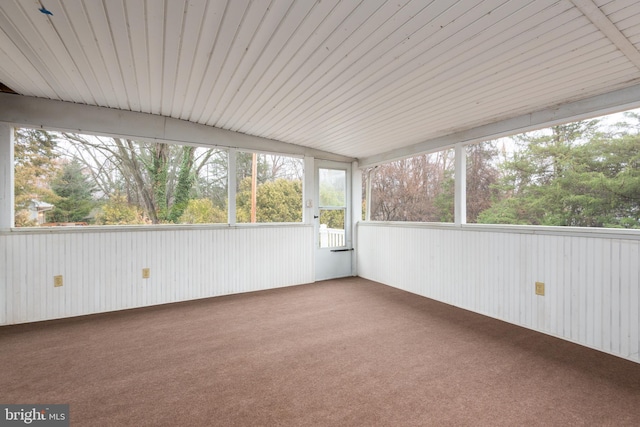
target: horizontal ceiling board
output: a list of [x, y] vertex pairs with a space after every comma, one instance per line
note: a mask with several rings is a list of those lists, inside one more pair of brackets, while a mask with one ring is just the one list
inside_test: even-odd
[[632, 86], [640, 80], [640, 3], [636, 0], [428, 0], [182, 0], [1, 0], [0, 7], [0, 81], [18, 94], [164, 116], [343, 155], [349, 158], [374, 156], [393, 150], [403, 151], [418, 144], [552, 106]]
[[[116, 105], [110, 107], [122, 109], [130, 109], [131, 102], [128, 98], [124, 82], [120, 68], [119, 60], [112, 37], [112, 33], [106, 13], [102, 3], [92, 1], [83, 3], [85, 9], [88, 17], [88, 29], [92, 32], [84, 35], [87, 37], [93, 37], [97, 43], [97, 50], [89, 52], [91, 60], [103, 67], [106, 70], [110, 89], [113, 91], [117, 101]], [[123, 23], [119, 24], [124, 27]], [[120, 31], [124, 31], [123, 27]]]
[[[406, 122], [400, 123], [387, 131], [381, 130], [374, 132], [367, 133], [366, 137], [373, 146], [378, 141], [387, 145], [390, 138], [394, 143], [398, 140], [416, 140], [420, 134], [412, 129], [419, 128], [424, 122], [419, 118], [411, 122]], [[482, 124], [505, 117], [505, 115], [500, 116], [498, 111], [487, 120], [483, 118], [492, 113], [491, 105], [486, 106], [482, 105], [475, 108], [462, 111], [457, 110], [455, 107], [450, 107], [448, 113], [452, 120], [448, 123], [439, 123], [440, 127], [444, 128], [446, 133], [455, 131], [455, 115], [462, 114], [466, 116], [469, 123], [475, 123]], [[529, 110], [528, 104], [514, 99], [513, 104], [509, 104], [512, 108], [512, 115]], [[548, 89], [555, 89], [562, 96], [563, 85], [559, 85]], [[533, 103], [538, 100], [536, 96], [532, 94], [528, 100]], [[594, 82], [600, 81], [602, 76], [594, 76]], [[427, 125], [424, 125], [425, 128], [422, 134], [426, 134], [429, 130]], [[628, 71], [624, 76], [626, 81], [628, 81]], [[498, 105], [505, 106], [504, 101]], [[558, 99], [565, 99], [567, 98], [559, 96]]]
[[[435, 98], [440, 108], [428, 110], [434, 112], [428, 116], [416, 107], [413, 115], [408, 111], [401, 111], [394, 114], [389, 110], [385, 110], [385, 114], [392, 114], [392, 118], [400, 129], [406, 129], [406, 122], [423, 120], [426, 128], [432, 123], [438, 123], [437, 117], [449, 117], [454, 118], [470, 108], [476, 109], [480, 106], [486, 109], [493, 99], [497, 99], [498, 107], [506, 102], [531, 102], [530, 98], [542, 92], [556, 92], [558, 83], [556, 70], [549, 68], [547, 72], [550, 79], [536, 90], [526, 89], [526, 92], [510, 92], [514, 90], [522, 90], [522, 83], [531, 77], [529, 74], [519, 75], [505, 75], [502, 80], [494, 80], [487, 82], [483, 85], [473, 85], [462, 87], [455, 91], [446, 91], [445, 94], [455, 93], [460, 99], [450, 98]], [[560, 81], [563, 86], [572, 84], [574, 75], [587, 71], [591, 74], [598, 71], [584, 65], [594, 65], [592, 64], [578, 63], [572, 69], [564, 70], [567, 77]], [[381, 122], [374, 120], [361, 127], [374, 134], [380, 126], [375, 124]], [[611, 60], [621, 55], [607, 45], [597, 54], [602, 56], [603, 50], [613, 51], [607, 59]], [[628, 62], [622, 58], [622, 66], [628, 66]], [[491, 96], [499, 92], [504, 96], [499, 97]], [[340, 140], [347, 138], [344, 134]], [[449, 110], [446, 106], [451, 106]], [[463, 107], [459, 106], [464, 103]]]
[[[3, 77], [3, 83], [10, 87], [16, 92], [31, 96], [37, 93], [46, 93], [48, 97], [55, 97], [54, 93], [29, 61], [13, 43], [7, 42], [8, 38], [6, 34], [0, 30], [0, 51], [3, 59], [0, 63], [0, 72]], [[2, 28], [2, 17], [0, 14], [0, 28]]]
[[[408, 80], [398, 79], [390, 89], [368, 91], [370, 97], [367, 103], [354, 110], [359, 112], [354, 121], [349, 112], [345, 110], [347, 105], [354, 104], [347, 99], [339, 99], [337, 105], [331, 105], [331, 112], [336, 116], [332, 126], [334, 132], [342, 130], [347, 132], [353, 125], [369, 126], [380, 122], [380, 117], [389, 114], [398, 115], [402, 108], [416, 102], [425, 104], [429, 102], [440, 104], [439, 95], [450, 99], [452, 94], [450, 85], [459, 85], [467, 79], [479, 79], [483, 74], [495, 77], [501, 67], [509, 73], [514, 73], [518, 71], [516, 65], [513, 61], [515, 56], [524, 59], [529, 57], [522, 54], [529, 46], [526, 41], [516, 38], [507, 38], [510, 45], [496, 48], [497, 52], [492, 54], [488, 50], [468, 59], [464, 59], [453, 53], [453, 60], [458, 62], [456, 68], [434, 68], [426, 73], [421, 70], [416, 71]], [[548, 36], [550, 40], [561, 35], [551, 32]], [[334, 117], [323, 117], [322, 120], [333, 121]], [[534, 58], [529, 61], [538, 62], [545, 58]], [[578, 33], [575, 37], [584, 37], [587, 33]], [[372, 117], [368, 122], [364, 121], [364, 117]], [[564, 27], [559, 27], [559, 31], [565, 32]], [[526, 70], [530, 69], [531, 64], [526, 64]], [[448, 79], [450, 75], [457, 79]], [[530, 38], [536, 38], [534, 33]], [[377, 111], [379, 116], [373, 116]], [[518, 47], [515, 51], [513, 46]], [[357, 120], [357, 124], [352, 122]]]
[[211, 96], [220, 75], [226, 66], [227, 67], [226, 59], [230, 49], [236, 37], [247, 8], [249, 5], [249, 0], [236, 0], [233, 4], [227, 3], [213, 47], [205, 78], [196, 98], [193, 109], [194, 115], [190, 120], [202, 123], [206, 123], [206, 118], [204, 112], [207, 105], [214, 104], [218, 101]]
[[140, 111], [151, 111], [151, 92], [149, 82], [149, 54], [147, 46], [146, 26], [137, 24], [146, 22], [146, 15], [145, 4], [142, 2], [126, 2], [122, 11], [123, 17], [127, 23], [128, 33], [121, 32], [121, 38], [128, 36], [129, 49], [131, 53], [133, 70], [131, 77], [134, 81], [138, 101], [137, 102]]
[[[263, 1], [264, 8], [256, 11], [247, 19], [245, 26], [255, 27], [255, 31], [251, 38], [246, 42], [246, 48], [231, 75], [220, 96], [216, 96], [217, 102], [207, 121], [219, 127], [224, 127], [225, 113], [231, 114], [233, 101], [241, 96], [241, 88], [249, 86], [248, 77], [254, 69], [258, 72], [268, 67], [268, 62], [276, 52], [270, 49], [276, 43], [272, 43], [282, 28], [290, 26], [286, 18], [292, 16], [291, 12], [298, 11], [304, 13], [304, 10], [296, 9], [292, 11], [292, 0], [279, 0], [269, 4]], [[278, 38], [279, 44], [283, 41]], [[283, 16], [285, 21], [280, 21]]]
[[[328, 111], [335, 115], [342, 115], [343, 105], [348, 102], [353, 103], [357, 99], [361, 97], [364, 91], [358, 88], [365, 84], [369, 84], [365, 91], [379, 98], [381, 91], [385, 90], [388, 85], [400, 85], [407, 77], [407, 65], [415, 69], [415, 73], [425, 79], [425, 68], [434, 69], [447, 60], [446, 56], [450, 54], [454, 57], [459, 57], [463, 55], [457, 55], [454, 48], [458, 42], [454, 37], [449, 37], [445, 41], [417, 56], [412, 52], [407, 55], [410, 61], [399, 68], [396, 60], [390, 60], [389, 65], [389, 73], [383, 69], [377, 74], [358, 81], [355, 85], [336, 80], [337, 84], [342, 82], [342, 87], [336, 88], [335, 93], [341, 96], [333, 101], [325, 99], [313, 104], [313, 109], [311, 113], [304, 112], [300, 114], [300, 126], [304, 127], [316, 120], [332, 120], [318, 115], [323, 112]], [[358, 104], [358, 110], [364, 111], [368, 108]], [[286, 137], [290, 136], [291, 128], [282, 134]], [[457, 32], [456, 36], [464, 38], [469, 36]], [[467, 26], [464, 30], [469, 30], [473, 27]], [[492, 16], [498, 15], [494, 9]]]
[[[451, 69], [450, 63], [438, 63], [430, 65], [431, 69], [427, 73], [420, 69], [416, 70], [407, 81], [401, 78], [391, 83], [393, 88], [386, 90], [374, 90], [369, 92], [372, 99], [378, 98], [380, 101], [373, 101], [384, 109], [384, 114], [388, 111], [398, 112], [397, 106], [390, 104], [390, 98], [380, 96], [391, 93], [396, 103], [404, 104], [410, 101], [411, 97], [423, 98], [426, 102], [433, 99], [433, 88], [441, 89], [441, 84], [437, 80], [443, 80], [452, 84], [458, 84], [458, 79], [446, 79], [450, 75], [454, 75], [469, 70], [471, 75], [475, 75], [474, 71], [479, 72], [478, 67], [484, 62], [491, 65], [487, 71], [492, 75], [497, 72], [493, 68], [495, 62], [500, 62], [492, 59], [492, 55], [484, 54], [477, 55], [466, 61], [462, 59], [463, 55], [457, 55], [454, 49], [450, 60], [459, 63]], [[369, 104], [356, 109], [369, 115], [373, 106]], [[349, 118], [349, 113], [345, 114], [344, 109], [339, 106], [335, 106], [337, 114], [345, 118]], [[519, 42], [519, 46], [525, 46], [524, 42]], [[344, 103], [348, 104], [349, 100], [343, 99]], [[379, 123], [378, 117], [373, 122]], [[479, 62], [474, 65], [474, 61]], [[468, 63], [469, 68], [465, 67]], [[332, 118], [324, 118], [330, 120]]]
[[476, 127], [418, 143], [395, 150], [391, 150], [367, 157], [359, 159], [359, 167], [366, 167], [372, 166], [403, 158], [419, 153], [434, 151], [444, 147], [450, 147], [458, 143], [470, 143], [497, 138], [531, 130], [538, 129], [542, 126], [548, 126], [574, 120], [579, 120], [616, 112], [640, 107], [640, 84], [619, 90], [542, 110]]
[[94, 100], [91, 104], [115, 108], [120, 106], [116, 97], [104, 63], [101, 55], [90, 55], [91, 52], [99, 52], [98, 45], [92, 31], [85, 9], [78, 0], [59, 2], [58, 14], [60, 22], [56, 27], [58, 34], [75, 62], [83, 79], [87, 92], [91, 93]]
[[[278, 94], [284, 93], [300, 81], [303, 76], [302, 65], [312, 58], [315, 65], [321, 63], [321, 58], [314, 57], [315, 52], [326, 54], [321, 47], [322, 43], [333, 31], [350, 8], [349, 2], [335, 2], [328, 0], [316, 4], [309, 14], [301, 24], [298, 30], [294, 35], [290, 44], [285, 45], [286, 50], [281, 55], [281, 61], [274, 66], [279, 67], [273, 74], [264, 74], [258, 89], [253, 91], [250, 100], [250, 105], [246, 105], [246, 112], [239, 111], [243, 115], [237, 118], [243, 132], [251, 133], [259, 131], [253, 126], [259, 124], [258, 115], [261, 111], [277, 108], [278, 102]], [[314, 65], [310, 65], [312, 70]]]
[[298, 103], [304, 100], [306, 91], [316, 90], [318, 80], [331, 70], [335, 65], [349, 50], [342, 45], [350, 45], [360, 40], [361, 26], [384, 4], [384, 0], [371, 0], [366, 3], [366, 7], [359, 7], [353, 8], [353, 3], [344, 2], [345, 8], [338, 7], [334, 9], [334, 13], [325, 22], [330, 32], [309, 58], [308, 58], [297, 68], [296, 72], [287, 83], [286, 90], [280, 91], [281, 95], [270, 101], [275, 103], [278, 107], [263, 110], [266, 114], [254, 118], [252, 122], [263, 123], [260, 128], [260, 134], [269, 135], [271, 126], [265, 126], [264, 122], [273, 125], [279, 121], [283, 114], [292, 111]]
[[[390, 62], [385, 59], [383, 63], [371, 68], [385, 74], [388, 79], [395, 79], [394, 70], [400, 70], [400, 73], [405, 73], [420, 67], [420, 60], [415, 57], [432, 47], [440, 46], [456, 33], [456, 29], [464, 29], [466, 24], [473, 22], [474, 16], [470, 13], [466, 14], [461, 2], [457, 2], [451, 7], [445, 10], [437, 10], [434, 14], [435, 18], [419, 30], [424, 34], [410, 38], [405, 45], [395, 50], [396, 57]], [[281, 134], [286, 135], [287, 130], [305, 110], [304, 105], [311, 106], [320, 101], [324, 102], [326, 96], [322, 90], [323, 86], [339, 76], [335, 74], [330, 74], [323, 79], [318, 70], [309, 81], [313, 82], [313, 86], [300, 89], [291, 93], [285, 100], [285, 104], [277, 110], [272, 110], [271, 114], [265, 118], [271, 125], [262, 131], [273, 137]], [[329, 85], [328, 94], [340, 94], [336, 87]], [[491, 6], [483, 2], [484, 9], [478, 12], [486, 13], [491, 10]], [[419, 40], [413, 43], [412, 40]], [[431, 56], [436, 57], [437, 53]], [[436, 4], [445, 4], [441, 2]]]
[[[247, 100], [247, 92], [252, 90], [256, 85], [261, 76], [265, 74], [264, 70], [268, 70], [274, 66], [274, 59], [285, 60], [278, 57], [282, 51], [282, 46], [287, 46], [291, 41], [292, 35], [299, 30], [308, 33], [305, 35], [301, 34], [297, 37], [301, 43], [309, 35], [308, 31], [313, 31], [313, 26], [309, 25], [302, 29], [301, 24], [306, 21], [312, 12], [313, 2], [295, 2], [291, 6], [283, 21], [264, 50], [262, 58], [264, 63], [259, 64], [251, 70], [251, 75], [247, 77], [244, 87], [247, 89], [244, 91], [239, 88], [237, 94], [229, 103], [226, 109], [217, 121], [218, 125], [224, 127], [234, 127], [230, 121], [233, 117], [235, 122], [237, 122], [236, 116], [241, 104]], [[316, 10], [324, 15], [330, 11], [335, 5], [329, 2], [325, 2], [326, 6], [323, 11]], [[291, 45], [290, 49], [295, 52], [298, 49]]]
[[195, 113], [194, 108], [194, 104], [196, 97], [202, 90], [201, 88], [212, 59], [213, 51], [217, 38], [222, 19], [225, 13], [226, 6], [224, 2], [207, 2], [198, 34], [197, 47], [187, 83], [180, 115], [180, 119], [187, 120], [192, 119]]

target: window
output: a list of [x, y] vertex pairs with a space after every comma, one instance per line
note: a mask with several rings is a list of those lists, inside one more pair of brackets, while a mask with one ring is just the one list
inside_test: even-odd
[[566, 124], [473, 145], [467, 146], [467, 221], [471, 223], [511, 224], [589, 227], [640, 228], [640, 121], [636, 111]]
[[227, 150], [172, 144], [164, 142], [144, 142], [122, 138], [53, 132], [38, 129], [18, 128], [15, 132], [15, 226], [58, 226], [227, 223]]
[[369, 207], [371, 211], [369, 215], [370, 220], [381, 221], [453, 222], [454, 210], [454, 150], [449, 149], [434, 153], [417, 156], [381, 165], [364, 174], [371, 182]]
[[346, 245], [345, 240], [345, 229], [347, 206], [347, 199], [346, 186], [347, 174], [346, 170], [319, 168], [319, 248], [328, 248], [343, 247]]
[[237, 163], [236, 222], [244, 223], [302, 222], [303, 197], [302, 191], [303, 169], [303, 163], [302, 159], [279, 155], [262, 154], [246, 152], [238, 152], [236, 157]]

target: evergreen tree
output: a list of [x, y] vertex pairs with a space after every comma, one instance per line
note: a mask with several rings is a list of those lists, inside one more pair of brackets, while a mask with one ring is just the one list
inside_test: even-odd
[[51, 188], [58, 197], [54, 208], [49, 217], [50, 222], [72, 222], [89, 221], [89, 215], [96, 204], [92, 197], [92, 193], [95, 191], [94, 187], [89, 178], [83, 171], [84, 167], [75, 160], [65, 164], [56, 176], [51, 183]]

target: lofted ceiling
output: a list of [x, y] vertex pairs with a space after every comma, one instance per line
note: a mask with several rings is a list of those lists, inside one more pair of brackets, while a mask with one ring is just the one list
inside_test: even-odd
[[40, 0], [1, 0], [0, 5], [0, 83], [8, 90], [24, 95], [166, 116], [313, 148], [355, 158], [377, 156], [451, 134], [536, 111], [638, 85], [640, 81], [640, 3], [636, 0], [362, 0]]

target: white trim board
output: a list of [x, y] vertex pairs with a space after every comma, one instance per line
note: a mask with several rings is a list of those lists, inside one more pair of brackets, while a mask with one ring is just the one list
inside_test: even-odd
[[91, 134], [126, 137], [149, 140], [162, 140], [204, 146], [215, 146], [296, 155], [343, 162], [352, 162], [354, 158], [283, 142], [236, 132], [158, 115], [114, 109], [4, 93], [0, 93], [0, 122], [18, 125]]

